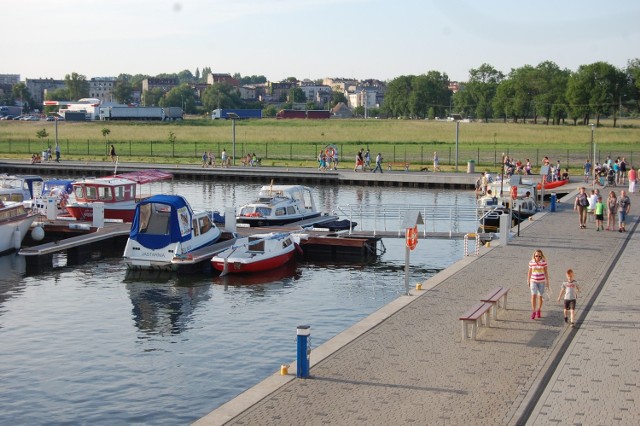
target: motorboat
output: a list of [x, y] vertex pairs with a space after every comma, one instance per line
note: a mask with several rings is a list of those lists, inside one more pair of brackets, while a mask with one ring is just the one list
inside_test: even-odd
[[[70, 196], [73, 195], [73, 184], [74, 180], [70, 179], [48, 179], [43, 182], [41, 193], [34, 199], [34, 207], [38, 213], [45, 215], [50, 218], [55, 218], [59, 216], [69, 216], [66, 205], [70, 203]], [[53, 211], [48, 211], [53, 208]]]
[[268, 185], [262, 187], [259, 192], [258, 198], [254, 201], [241, 207], [236, 220], [238, 224], [246, 224], [250, 226], [263, 226], [282, 225], [311, 218], [319, 217], [321, 213], [317, 211], [311, 189], [305, 186], [297, 185]]
[[211, 212], [202, 211], [194, 212], [185, 198], [179, 195], [155, 195], [140, 202], [136, 207], [129, 237], [124, 252], [124, 260], [127, 266], [137, 268], [161, 269], [170, 268], [172, 259], [176, 257], [184, 257], [196, 250], [213, 244], [221, 238], [221, 232], [213, 222]]
[[269, 233], [265, 234], [258, 234], [238, 239], [232, 246], [214, 256], [211, 260], [212, 266], [223, 274], [232, 273], [252, 273], [270, 270], [280, 267], [293, 259], [297, 251], [302, 251], [299, 247], [300, 236], [289, 233]]
[[[557, 180], [553, 181], [545, 181], [544, 184], [544, 189], [547, 190], [554, 189], [562, 186], [568, 183], [570, 181], [568, 180]], [[537, 189], [541, 191], [542, 185], [543, 184], [538, 183], [537, 185]]]
[[12, 175], [2, 174], [0, 177], [0, 201], [6, 201], [19, 202], [24, 203], [27, 208], [31, 208], [34, 199], [41, 189], [43, 181], [43, 177], [36, 175]]
[[93, 203], [98, 202], [104, 203], [104, 219], [119, 220], [132, 223], [137, 203], [151, 196], [140, 194], [142, 185], [160, 181], [172, 179], [172, 174], [158, 170], [151, 169], [142, 171], [119, 174], [109, 177], [85, 179], [73, 183], [73, 194], [76, 200], [67, 204], [66, 208], [70, 215], [79, 220], [93, 220]]
[[24, 238], [37, 216], [36, 214], [26, 208], [22, 202], [4, 201], [0, 200], [0, 253], [3, 253], [19, 249]]
[[486, 231], [495, 231], [499, 228], [500, 216], [504, 214], [511, 214], [514, 220], [519, 222], [533, 215], [538, 211], [536, 186], [532, 183], [525, 183], [519, 179], [519, 176], [512, 176], [512, 180], [494, 183], [489, 186], [489, 191], [477, 200], [478, 218], [479, 224], [482, 229]]

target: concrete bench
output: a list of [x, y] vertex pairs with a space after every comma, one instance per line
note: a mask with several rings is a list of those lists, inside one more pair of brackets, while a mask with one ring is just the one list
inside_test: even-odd
[[[475, 340], [477, 335], [478, 323], [482, 324], [483, 322], [488, 328], [490, 324], [489, 312], [494, 304], [488, 303], [480, 302], [467, 311], [459, 318], [462, 322], [462, 339], [465, 340], [470, 337], [471, 339]], [[468, 326], [471, 325], [471, 333], [469, 333]]]
[[509, 289], [510, 288], [496, 287], [484, 296], [481, 300], [483, 302], [492, 304], [492, 315], [493, 319], [497, 319], [497, 312], [499, 306], [506, 310], [507, 309], [507, 301]]
[[408, 162], [388, 162], [387, 165], [389, 171], [393, 170], [394, 166], [396, 168], [403, 168], [405, 172], [406, 171], [409, 171], [410, 163]]

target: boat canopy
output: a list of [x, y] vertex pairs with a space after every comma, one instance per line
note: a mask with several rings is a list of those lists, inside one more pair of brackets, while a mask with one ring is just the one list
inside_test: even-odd
[[181, 195], [155, 195], [137, 204], [133, 221], [129, 238], [136, 241], [145, 247], [152, 249], [158, 249], [167, 246], [172, 243], [182, 242], [190, 240], [192, 236], [191, 230], [193, 213], [188, 203]]
[[114, 177], [123, 179], [127, 179], [135, 182], [139, 184], [143, 184], [165, 180], [171, 180], [174, 176], [170, 173], [155, 169], [150, 169], [148, 170], [143, 170], [132, 172], [130, 172], [114, 175]]
[[40, 195], [44, 197], [49, 195], [53, 189], [57, 188], [69, 194], [73, 191], [73, 185], [74, 180], [64, 179], [49, 179], [44, 182], [41, 193]]

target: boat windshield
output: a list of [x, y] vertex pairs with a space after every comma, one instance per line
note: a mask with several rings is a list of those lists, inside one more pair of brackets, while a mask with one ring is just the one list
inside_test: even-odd
[[170, 221], [170, 209], [166, 204], [150, 203], [139, 206], [139, 233], [143, 234], [168, 235], [170, 229], [169, 225]]

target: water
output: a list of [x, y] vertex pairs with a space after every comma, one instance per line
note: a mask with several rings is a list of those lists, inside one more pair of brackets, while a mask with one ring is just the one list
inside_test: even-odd
[[[69, 267], [63, 254], [54, 259], [57, 267], [47, 273], [26, 276], [24, 260], [15, 254], [0, 257], [0, 389], [0, 424], [49, 424], [72, 423], [101, 424], [189, 424], [279, 369], [280, 364], [294, 361], [296, 326], [310, 324], [312, 348], [317, 346], [404, 293], [404, 240], [384, 239], [385, 252], [376, 264], [301, 263], [253, 277], [181, 276], [164, 273], [129, 272], [117, 257]], [[328, 211], [347, 203], [416, 203], [417, 199], [427, 202], [474, 204], [473, 195], [461, 192], [439, 192], [394, 188], [318, 187], [316, 196], [322, 210]], [[187, 197], [195, 208], [220, 208], [241, 204], [255, 197], [258, 185], [175, 182], [170, 189]], [[462, 257], [462, 241], [422, 240], [411, 254], [411, 286]]]

